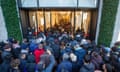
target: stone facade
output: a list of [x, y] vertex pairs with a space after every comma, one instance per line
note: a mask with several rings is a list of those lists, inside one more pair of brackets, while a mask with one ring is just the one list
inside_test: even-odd
[[113, 35], [111, 43], [111, 46], [113, 46], [116, 41], [120, 41], [120, 0], [119, 1], [118, 10], [117, 11], [115, 23]]
[[0, 7], [0, 41], [3, 41], [7, 40], [8, 36], [7, 33], [7, 29], [6, 28], [4, 19], [1, 6]]

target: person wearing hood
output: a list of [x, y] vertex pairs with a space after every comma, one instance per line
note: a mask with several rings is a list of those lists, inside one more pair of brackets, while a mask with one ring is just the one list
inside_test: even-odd
[[72, 64], [69, 60], [70, 56], [66, 53], [64, 54], [63, 55], [63, 61], [59, 64], [56, 72], [72, 72]]
[[33, 54], [31, 53], [27, 56], [27, 60], [26, 67], [27, 72], [34, 72], [35, 71], [36, 63], [35, 62], [35, 58]]
[[95, 68], [94, 64], [91, 62], [91, 56], [89, 55], [85, 55], [84, 60], [84, 65], [81, 67], [79, 72], [94, 72]]
[[10, 52], [11, 52], [11, 48], [9, 44], [7, 44], [4, 46], [4, 50], [1, 56], [2, 56], [2, 59], [3, 61], [0, 67], [1, 71], [0, 69], [0, 72], [9, 72], [10, 68], [10, 64], [12, 55]]
[[77, 57], [76, 66], [76, 68], [75, 68], [77, 72], [79, 71], [79, 67], [80, 69], [83, 64], [83, 59], [86, 54], [86, 50], [84, 50], [81, 46], [80, 48], [79, 44], [76, 44], [74, 47], [74, 53]]
[[26, 59], [27, 55], [25, 53], [21, 53], [19, 58], [20, 60], [20, 65], [19, 65], [21, 72], [25, 72], [26, 70], [26, 63], [27, 63]]
[[38, 44], [36, 40], [32, 40], [30, 43], [29, 47], [29, 51], [32, 52], [34, 52], [34, 49], [35, 51], [38, 46]]
[[49, 47], [49, 50], [48, 48], [44, 54], [40, 56], [40, 60], [36, 66], [36, 71], [39, 72], [52, 72], [54, 66], [56, 62], [55, 63], [55, 59], [52, 53], [52, 51]]

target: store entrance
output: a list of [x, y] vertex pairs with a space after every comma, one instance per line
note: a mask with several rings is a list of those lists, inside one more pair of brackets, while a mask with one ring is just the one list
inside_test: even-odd
[[72, 12], [70, 11], [55, 11], [51, 12], [52, 16], [51, 14], [52, 20], [52, 28], [54, 29], [63, 30], [67, 32], [70, 32], [72, 27], [70, 26], [72, 26], [71, 23], [72, 25], [71, 19], [75, 17], [72, 16]]
[[50, 29], [54, 29], [63, 30], [67, 32], [74, 32], [79, 29], [82, 29], [87, 35], [89, 32], [90, 24], [91, 16], [91, 12], [89, 11], [74, 11], [76, 12], [72, 11], [44, 11], [46, 12], [42, 11], [29, 11], [29, 15], [30, 27], [34, 27], [36, 32], [39, 32], [44, 31]]
[[40, 32], [45, 32], [49, 30], [53, 30], [55, 31], [57, 30], [69, 32], [75, 34], [77, 30], [81, 30], [84, 31], [85, 35], [86, 35], [92, 40], [96, 39], [95, 38], [96, 28], [97, 14], [97, 10], [92, 10], [94, 11], [90, 10], [36, 10], [38, 11], [34, 10], [30, 10], [24, 11], [26, 10], [21, 10], [20, 13], [22, 25], [23, 34], [25, 37], [27, 33], [27, 29], [29, 26], [32, 30], [33, 29], [34, 32], [37, 37], [37, 34]]

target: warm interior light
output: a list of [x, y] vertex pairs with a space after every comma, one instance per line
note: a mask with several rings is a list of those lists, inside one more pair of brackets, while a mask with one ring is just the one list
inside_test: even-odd
[[86, 20], [87, 18], [87, 13], [84, 13], [83, 16], [83, 20]]
[[41, 25], [44, 25], [44, 18], [41, 18], [40, 21], [41, 21]]
[[34, 14], [32, 17], [34, 23], [35, 31], [36, 33], [37, 31], [37, 26], [35, 16]]
[[35, 22], [35, 16], [34, 15], [32, 16], [33, 22]]

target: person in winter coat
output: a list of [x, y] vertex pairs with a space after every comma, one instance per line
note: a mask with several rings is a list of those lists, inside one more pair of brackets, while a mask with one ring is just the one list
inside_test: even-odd
[[72, 72], [72, 64], [69, 60], [69, 56], [66, 52], [63, 56], [63, 61], [59, 64], [56, 72]]
[[45, 53], [42, 55], [41, 55], [39, 63], [37, 65], [37, 71], [40, 72], [52, 72], [54, 66], [56, 62], [55, 63], [55, 59], [52, 53], [52, 50], [51, 49], [47, 49], [46, 52], [47, 53]]
[[57, 44], [54, 42], [53, 42], [50, 47], [53, 49], [53, 53], [55, 57], [55, 58], [58, 62], [60, 55], [60, 48], [59, 44]]
[[112, 54], [110, 59], [111, 61], [111, 63], [113, 68], [113, 72], [120, 72], [120, 62], [118, 60], [118, 56], [116, 55]]
[[26, 70], [26, 62], [27, 64], [26, 58], [26, 54], [25, 53], [21, 53], [20, 56], [20, 68], [21, 72], [25, 72]]
[[45, 52], [43, 48], [43, 44], [39, 43], [41, 44], [39, 44], [37, 49], [35, 49], [34, 54], [36, 63], [38, 63], [40, 61], [40, 57], [43, 53], [44, 55], [44, 51]]
[[26, 70], [28, 72], [35, 72], [36, 65], [35, 60], [35, 58], [33, 54], [31, 52], [27, 57]]
[[10, 64], [11, 66], [10, 70], [8, 71], [11, 72], [20, 72], [19, 66], [20, 64], [20, 60], [19, 59], [16, 59], [12, 60]]
[[80, 48], [79, 44], [76, 44], [74, 47], [74, 53], [77, 57], [77, 61], [75, 65], [76, 65], [75, 68], [77, 72], [79, 71], [79, 69], [83, 64], [83, 59], [86, 54], [86, 50], [84, 50], [81, 46]]
[[23, 49], [24, 49], [28, 48], [29, 44], [29, 42], [26, 38], [24, 39], [23, 40], [20, 47]]
[[62, 56], [65, 52], [65, 48], [66, 48], [65, 46], [65, 42], [63, 40], [60, 45], [60, 54], [61, 58]]
[[3, 61], [0, 67], [1, 71], [0, 69], [0, 72], [9, 72], [10, 68], [10, 64], [12, 55], [10, 52], [11, 52], [11, 48], [9, 44], [7, 44], [4, 46], [4, 50], [1, 56], [2, 56], [2, 59]]
[[29, 47], [29, 51], [32, 52], [33, 52], [37, 49], [35, 48], [38, 48], [38, 45], [36, 41], [34, 40], [33, 39], [30, 43]]
[[102, 57], [96, 52], [92, 52], [92, 62], [95, 66], [96, 71], [97, 70], [101, 70], [103, 62]]
[[80, 72], [94, 72], [95, 68], [94, 64], [91, 62], [91, 56], [90, 55], [86, 55], [84, 58], [84, 65], [80, 68]]
[[18, 48], [20, 48], [19, 41], [15, 40], [14, 39], [12, 46], [13, 49]]

